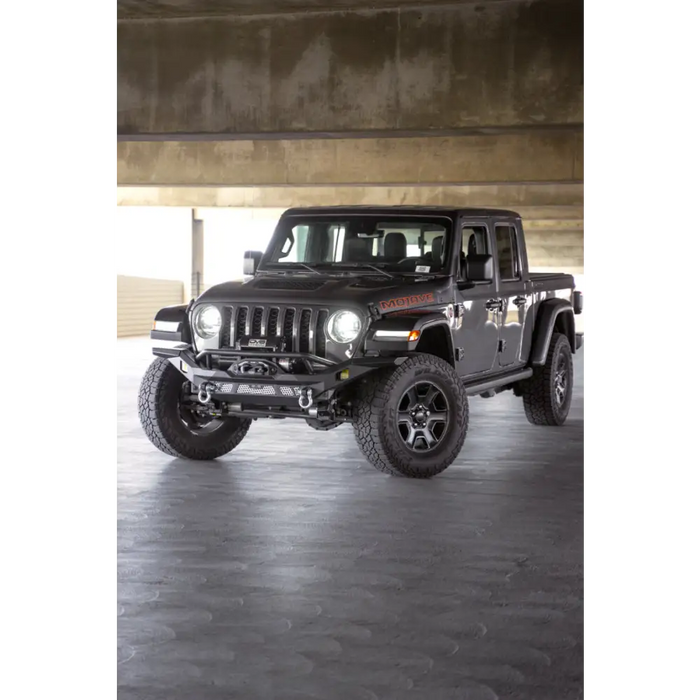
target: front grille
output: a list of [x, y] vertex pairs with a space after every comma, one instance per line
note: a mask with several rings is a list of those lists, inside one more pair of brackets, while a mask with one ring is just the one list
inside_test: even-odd
[[227, 307], [223, 308], [224, 327], [222, 331], [222, 347], [233, 347], [244, 337], [284, 340], [284, 351], [309, 353], [326, 357], [325, 324], [329, 315], [329, 309], [300, 308], [251, 304], [237, 307]]
[[262, 324], [263, 314], [263, 307], [256, 307], [253, 314], [253, 319], [251, 333], [252, 337], [261, 337]]
[[222, 315], [221, 344], [224, 347], [232, 345], [231, 344], [232, 308], [230, 307], [224, 307]]
[[271, 336], [277, 336], [278, 332], [277, 326], [279, 315], [279, 309], [275, 307], [270, 310], [267, 325], [267, 329], [266, 335]]
[[[236, 338], [240, 338], [241, 336], [246, 335], [246, 326], [248, 310], [247, 307], [241, 307], [237, 310], [235, 334]], [[233, 345], [233, 339], [231, 339], [231, 345]]]
[[300, 352], [307, 353], [309, 352], [309, 348], [312, 337], [310, 337], [310, 327], [311, 311], [308, 309], [304, 309], [301, 314], [300, 333], [299, 344]]
[[293, 345], [294, 335], [294, 322], [296, 314], [295, 309], [287, 309], [285, 313], [283, 335], [286, 341], [289, 346]]
[[316, 354], [321, 357], [325, 357], [326, 344], [325, 325], [329, 315], [328, 311], [324, 309], [319, 311], [316, 324], [315, 336], [316, 346]]

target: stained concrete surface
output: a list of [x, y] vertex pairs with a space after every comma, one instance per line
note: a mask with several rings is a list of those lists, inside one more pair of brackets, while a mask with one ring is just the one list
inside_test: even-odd
[[187, 19], [172, 21], [119, 21], [117, 29], [117, 128], [119, 134], [193, 134], [437, 129], [576, 124], [583, 123], [583, 0], [538, 0], [518, 2], [456, 2], [430, 6], [375, 8], [346, 12], [325, 12]]
[[427, 482], [386, 477], [363, 462], [348, 426], [322, 434], [294, 421], [257, 421], [238, 449], [214, 463], [196, 463], [170, 458], [154, 449], [141, 432], [136, 413], [136, 393], [141, 374], [150, 361], [148, 340], [118, 340], [118, 674], [120, 699], [264, 699], [569, 700], [582, 697], [582, 656], [583, 356], [576, 355], [576, 386], [569, 422], [562, 428], [538, 428], [526, 422], [520, 401], [508, 393], [488, 400], [472, 399], [469, 435], [459, 459], [443, 474]]

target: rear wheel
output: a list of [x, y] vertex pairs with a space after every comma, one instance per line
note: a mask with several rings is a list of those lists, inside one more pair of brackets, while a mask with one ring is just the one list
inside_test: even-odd
[[428, 478], [440, 473], [452, 463], [462, 449], [468, 426], [468, 400], [458, 376], [447, 362], [433, 355], [421, 354], [407, 359], [399, 367], [381, 371], [368, 378], [360, 387], [356, 401], [357, 417], [353, 425], [356, 441], [366, 457], [378, 470], [392, 475], [419, 478]]
[[554, 333], [551, 339], [545, 364], [534, 369], [533, 376], [522, 383], [521, 389], [525, 413], [530, 423], [537, 425], [559, 426], [564, 423], [568, 415], [572, 398], [573, 382], [573, 363], [570, 343], [564, 334]]
[[138, 402], [139, 417], [143, 428], [150, 441], [159, 449], [168, 455], [196, 460], [211, 460], [228, 453], [238, 445], [248, 431], [252, 421], [235, 417], [215, 418], [208, 416], [191, 396], [190, 384], [170, 362], [163, 358], [157, 358], [150, 366], [141, 383]]

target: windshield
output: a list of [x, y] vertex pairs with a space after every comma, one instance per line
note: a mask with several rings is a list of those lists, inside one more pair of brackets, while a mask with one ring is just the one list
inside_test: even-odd
[[338, 271], [358, 268], [369, 273], [433, 274], [444, 271], [446, 257], [446, 242], [451, 231], [451, 221], [443, 217], [405, 217], [394, 219], [374, 216], [316, 217], [293, 216], [281, 219], [261, 264], [261, 270], [295, 266], [304, 269], [328, 268]]

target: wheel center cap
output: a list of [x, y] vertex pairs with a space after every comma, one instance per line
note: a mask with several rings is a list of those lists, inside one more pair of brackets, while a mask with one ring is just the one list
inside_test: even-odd
[[425, 420], [426, 416], [424, 412], [422, 411], [418, 411], [415, 415], [415, 421], [418, 422], [422, 422]]

